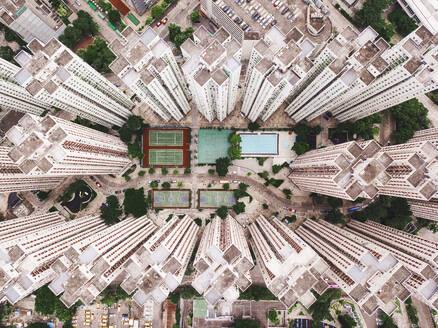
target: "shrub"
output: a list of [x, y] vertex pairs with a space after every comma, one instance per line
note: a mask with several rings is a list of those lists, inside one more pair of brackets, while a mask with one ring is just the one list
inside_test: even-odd
[[142, 177], [143, 176], [146, 174], [146, 171], [142, 170], [138, 172], [138, 175]]
[[149, 206], [150, 208], [150, 199], [145, 197], [143, 188], [138, 189], [130, 188], [125, 191], [125, 196], [123, 204], [124, 208], [124, 212], [127, 214], [131, 214], [137, 218], [142, 216], [146, 214]]
[[166, 189], [170, 189], [171, 185], [169, 182], [163, 182], [162, 184], [162, 188]]
[[161, 168], [161, 174], [163, 175], [167, 175], [168, 173], [168, 169], [164, 168]]
[[153, 19], [157, 19], [161, 17], [164, 13], [164, 11], [163, 7], [159, 5], [156, 5], [151, 8], [151, 15]]
[[153, 188], [157, 188], [158, 186], [158, 182], [156, 181], [151, 181], [150, 183], [150, 187]]
[[210, 175], [214, 175], [215, 171], [214, 169], [209, 169], [208, 172]]
[[199, 23], [200, 21], [200, 16], [199, 11], [192, 11], [190, 14], [190, 19], [192, 23]]
[[149, 174], [154, 174], [155, 172], [155, 168], [150, 168], [149, 170]]

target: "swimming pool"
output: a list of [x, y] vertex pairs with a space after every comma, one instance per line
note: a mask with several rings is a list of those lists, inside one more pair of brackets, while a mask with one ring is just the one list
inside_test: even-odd
[[240, 135], [242, 140], [241, 142], [242, 152], [242, 156], [251, 156], [249, 155], [261, 156], [278, 155], [278, 133], [241, 133]]

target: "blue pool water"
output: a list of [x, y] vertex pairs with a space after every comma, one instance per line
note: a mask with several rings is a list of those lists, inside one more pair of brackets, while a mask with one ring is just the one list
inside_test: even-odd
[[242, 155], [252, 155], [250, 154], [259, 155], [274, 155], [278, 154], [278, 134], [240, 134], [242, 140], [241, 144], [242, 150]]

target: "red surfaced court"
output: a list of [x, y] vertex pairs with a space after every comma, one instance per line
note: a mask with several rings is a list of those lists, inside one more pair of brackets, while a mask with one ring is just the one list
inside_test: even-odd
[[127, 15], [130, 11], [130, 9], [120, 0], [109, 0], [113, 6], [117, 8], [117, 9], [120, 13], [123, 16]]

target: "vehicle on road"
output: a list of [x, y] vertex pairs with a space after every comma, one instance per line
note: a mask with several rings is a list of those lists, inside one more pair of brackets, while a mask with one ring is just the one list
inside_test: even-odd
[[357, 206], [355, 207], [349, 208], [348, 211], [349, 213], [360, 210], [361, 208], [361, 206]]

